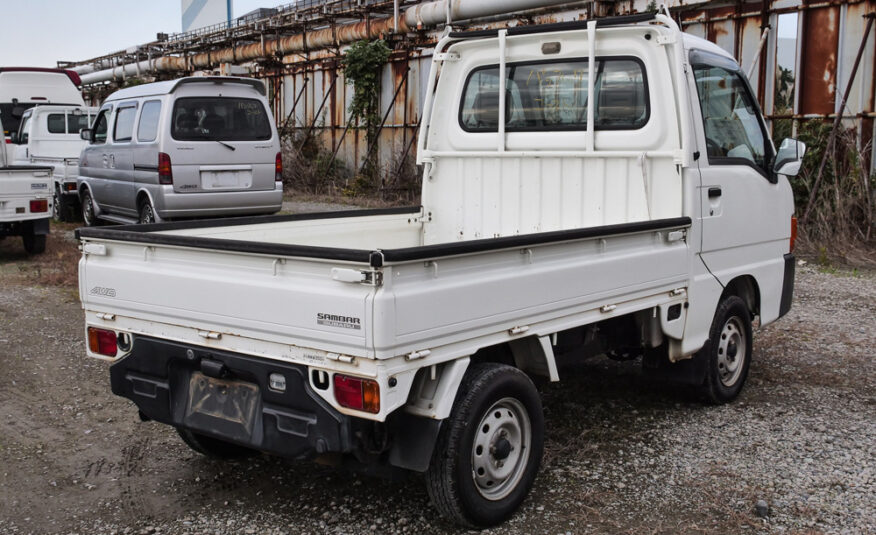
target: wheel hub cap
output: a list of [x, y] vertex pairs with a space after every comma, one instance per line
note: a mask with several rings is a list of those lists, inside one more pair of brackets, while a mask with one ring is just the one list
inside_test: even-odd
[[472, 474], [477, 490], [484, 498], [495, 501], [504, 498], [514, 490], [522, 477], [528, 463], [531, 434], [531, 424], [525, 408], [519, 401], [513, 398], [504, 398], [493, 404], [484, 415], [477, 428], [472, 450]]
[[746, 334], [741, 319], [735, 316], [729, 319], [723, 327], [718, 342], [718, 351], [717, 360], [719, 376], [722, 384], [729, 387], [735, 385], [741, 376], [744, 366], [744, 356], [747, 350]]

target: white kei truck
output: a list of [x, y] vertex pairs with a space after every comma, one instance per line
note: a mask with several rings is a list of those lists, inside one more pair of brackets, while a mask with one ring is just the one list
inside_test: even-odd
[[[31, 165], [8, 165], [5, 148], [0, 153], [0, 241], [9, 236], [21, 236], [25, 251], [30, 254], [44, 253], [46, 245], [46, 238], [49, 231], [53, 205], [51, 189], [52, 181], [52, 168], [47, 166]], [[2, 132], [2, 123], [0, 123], [0, 132]]]
[[646, 370], [691, 385], [708, 403], [728, 403], [740, 393], [752, 359], [752, 323], [769, 324], [789, 311], [793, 290], [795, 219], [789, 176], [798, 173], [804, 145], [787, 139], [776, 153], [748, 81], [732, 57], [714, 44], [685, 34], [664, 14], [643, 14], [604, 19], [470, 32], [446, 32], [434, 50], [418, 143], [418, 163], [423, 165], [422, 207], [81, 229], [80, 294], [85, 312], [88, 355], [108, 360], [112, 391], [135, 402], [141, 418], [173, 425], [187, 444], [203, 454], [228, 457], [259, 451], [291, 458], [334, 462], [375, 473], [405, 470], [423, 473], [432, 503], [443, 516], [464, 526], [496, 525], [511, 516], [534, 484], [545, 442], [542, 404], [532, 377], [559, 382], [558, 356], [641, 358]]
[[19, 130], [11, 133], [11, 140], [15, 147], [13, 151], [15, 164], [49, 166], [53, 168], [53, 219], [60, 222], [79, 220], [79, 196], [77, 188], [77, 181], [79, 174], [79, 155], [87, 143], [80, 138], [80, 130], [89, 128], [97, 112], [97, 108], [74, 105], [39, 105], [29, 109], [22, 114]]

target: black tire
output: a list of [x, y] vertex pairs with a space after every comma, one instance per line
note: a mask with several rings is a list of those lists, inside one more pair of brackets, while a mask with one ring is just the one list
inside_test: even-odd
[[736, 296], [728, 296], [718, 305], [709, 335], [709, 340], [696, 356], [705, 360], [706, 370], [703, 382], [696, 390], [698, 395], [705, 401], [712, 404], [723, 404], [732, 401], [739, 395], [747, 378], [753, 347], [751, 316], [745, 301]]
[[138, 210], [138, 223], [143, 224], [148, 224], [155, 223], [156, 221], [154, 210], [149, 200], [144, 200], [139, 203]]
[[39, 254], [44, 252], [46, 247], [46, 235], [43, 234], [37, 235], [32, 232], [22, 235], [23, 246], [26, 252], [30, 254]]
[[[493, 363], [475, 363], [469, 367], [458, 390], [450, 417], [443, 422], [426, 477], [427, 490], [433, 505], [448, 520], [469, 527], [485, 527], [497, 525], [510, 517], [529, 493], [538, 471], [543, 451], [543, 420], [542, 407], [538, 392], [527, 375], [514, 367]], [[484, 474], [482, 467], [490, 463], [489, 470], [503, 470], [505, 462], [511, 462], [510, 475], [492, 485], [490, 473]], [[515, 439], [513, 425], [519, 425], [524, 430], [527, 417], [529, 432], [528, 449], [525, 440]], [[519, 449], [517, 454], [510, 444], [519, 444]], [[477, 443], [489, 444], [488, 451]], [[514, 413], [522, 411], [515, 420]], [[498, 423], [490, 428], [492, 422]]]
[[177, 431], [183, 441], [193, 450], [205, 456], [218, 459], [236, 459], [250, 457], [257, 453], [255, 450], [210, 437], [182, 428], [177, 428]]
[[86, 191], [82, 193], [81, 211], [84, 224], [89, 227], [97, 226], [99, 223], [94, 211], [94, 204], [90, 192]]
[[57, 186], [53, 193], [53, 211], [52, 209], [53, 220], [57, 222], [65, 222], [68, 220], [67, 215], [65, 208], [66, 208], [62, 202], [62, 198], [59, 194], [59, 190]]

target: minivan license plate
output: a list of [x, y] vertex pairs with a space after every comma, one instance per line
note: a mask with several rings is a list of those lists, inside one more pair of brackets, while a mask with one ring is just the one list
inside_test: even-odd
[[252, 171], [248, 170], [229, 170], [225, 171], [200, 171], [201, 185], [202, 189], [246, 189], [251, 187], [252, 179]]

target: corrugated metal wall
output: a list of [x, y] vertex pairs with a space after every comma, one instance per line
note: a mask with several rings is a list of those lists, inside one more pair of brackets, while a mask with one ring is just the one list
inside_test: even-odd
[[[831, 119], [837, 112], [866, 26], [866, 15], [876, 12], [876, 0], [847, 1], [775, 0], [752, 2], [669, 2], [672, 12], [686, 32], [709, 39], [734, 55], [747, 72], [758, 54], [763, 29], [767, 24], [771, 28], [751, 80], [765, 114], [771, 120], [784, 118], [795, 121]], [[338, 157], [350, 169], [358, 168], [369, 149], [362, 130], [351, 129], [344, 135], [352, 89], [345, 84], [338, 57], [332, 52], [318, 51], [285, 59], [282, 69], [260, 73], [271, 85], [278, 125], [285, 123], [299, 129], [313, 128], [327, 150], [337, 150]], [[407, 148], [407, 159], [412, 162], [416, 145], [410, 143], [415, 134], [431, 58], [429, 46], [438, 38], [437, 30], [417, 37], [415, 42], [401, 38], [394, 41], [395, 52], [383, 71], [381, 111], [389, 113], [376, 148], [378, 163], [387, 173], [389, 182]], [[873, 152], [875, 106], [876, 34], [870, 33], [844, 115], [846, 125], [857, 127], [861, 148], [867, 147], [871, 167], [874, 163]], [[777, 28], [780, 15], [797, 13], [795, 96], [793, 109], [783, 112], [775, 108]], [[582, 9], [542, 10], [526, 19], [527, 24], [580, 19], [591, 9], [597, 17], [647, 10], [648, 1], [631, 0], [623, 2], [582, 2]], [[521, 21], [501, 18], [474, 27], [501, 27]]]

